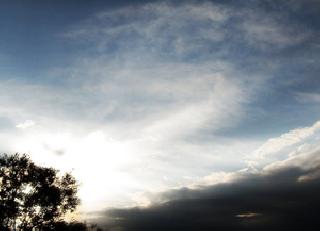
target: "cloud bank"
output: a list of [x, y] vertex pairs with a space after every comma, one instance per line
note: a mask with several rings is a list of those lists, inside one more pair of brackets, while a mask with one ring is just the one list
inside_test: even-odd
[[318, 214], [320, 186], [320, 169], [319, 148], [309, 147], [309, 152], [303, 152], [298, 155], [287, 160], [278, 162], [266, 167], [260, 173], [236, 173], [230, 182], [194, 189], [184, 188], [167, 192], [162, 196], [166, 202], [144, 208], [118, 209], [108, 210], [104, 213], [100, 213], [100, 218], [96, 220], [111, 230], [168, 230], [271, 230], [317, 230], [319, 223]]

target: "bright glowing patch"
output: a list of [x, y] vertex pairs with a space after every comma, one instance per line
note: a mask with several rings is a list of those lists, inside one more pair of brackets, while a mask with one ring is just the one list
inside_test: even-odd
[[246, 213], [242, 213], [235, 216], [238, 218], [248, 219], [255, 218], [262, 215], [261, 213], [249, 212], [244, 212]]
[[134, 163], [134, 147], [129, 143], [117, 141], [109, 137], [102, 131], [95, 131], [83, 137], [77, 137], [73, 134], [67, 133], [55, 134], [43, 133], [29, 134], [23, 141], [19, 142], [19, 146], [18, 150], [27, 150], [33, 159], [39, 164], [56, 168], [63, 172], [70, 171], [77, 178], [80, 185], [79, 190], [79, 195], [82, 201], [82, 207], [85, 209], [98, 209], [107, 206], [111, 201], [116, 199], [117, 194], [126, 190], [130, 193], [130, 189], [138, 185], [131, 176], [125, 172], [128, 165]]
[[36, 123], [32, 120], [27, 120], [22, 123], [16, 125], [16, 127], [22, 129], [26, 129], [26, 128], [34, 126]]

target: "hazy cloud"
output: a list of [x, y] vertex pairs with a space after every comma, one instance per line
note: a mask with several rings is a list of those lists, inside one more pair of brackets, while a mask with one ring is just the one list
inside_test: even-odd
[[26, 128], [34, 126], [36, 123], [32, 120], [27, 120], [22, 123], [16, 125], [17, 128], [25, 129]]

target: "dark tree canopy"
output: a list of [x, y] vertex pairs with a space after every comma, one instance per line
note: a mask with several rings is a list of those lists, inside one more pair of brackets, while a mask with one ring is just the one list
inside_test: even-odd
[[[86, 231], [87, 229], [87, 228], [86, 224], [78, 222], [73, 222], [69, 223], [62, 221], [58, 221], [60, 222], [56, 222], [49, 227], [45, 227], [44, 226], [43, 231], [52, 231], [50, 230], [59, 231]], [[98, 229], [97, 231], [99, 231]]]
[[55, 229], [55, 227], [66, 213], [74, 211], [80, 200], [76, 197], [77, 190], [77, 186], [75, 178], [68, 173], [61, 176], [58, 175], [58, 171], [52, 168], [41, 167], [34, 164], [27, 155], [5, 155], [0, 155], [0, 230], [8, 230], [12, 228], [18, 228], [26, 231], [35, 228], [39, 230], [46, 230]]

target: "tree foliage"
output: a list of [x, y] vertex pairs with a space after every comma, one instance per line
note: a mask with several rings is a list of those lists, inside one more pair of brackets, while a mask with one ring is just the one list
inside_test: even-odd
[[47, 230], [54, 227], [66, 213], [74, 211], [79, 203], [79, 200], [76, 195], [77, 191], [77, 186], [75, 178], [68, 173], [61, 176], [58, 175], [58, 171], [52, 168], [41, 167], [34, 164], [27, 155], [5, 155], [0, 156], [0, 230], [8, 230], [11, 228], [17, 228], [28, 231], [34, 228], [41, 230], [45, 229]]

